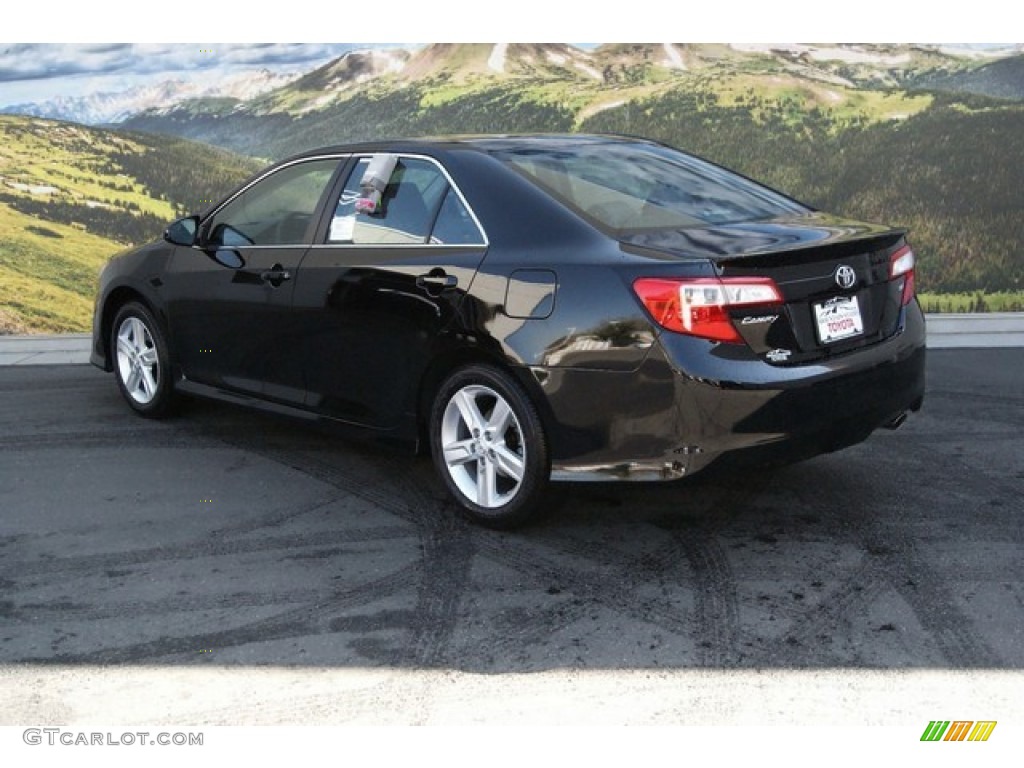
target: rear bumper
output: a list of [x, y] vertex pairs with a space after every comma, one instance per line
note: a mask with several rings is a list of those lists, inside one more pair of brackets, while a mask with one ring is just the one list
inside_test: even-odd
[[555, 425], [551, 439], [553, 480], [671, 479], [694, 473], [718, 461], [792, 461], [843, 448], [863, 441], [877, 428], [921, 407], [925, 386], [925, 330], [923, 314], [915, 301], [905, 311], [898, 334], [881, 343], [810, 365], [775, 366], [759, 360], [739, 359], [738, 348], [665, 333], [637, 372], [552, 371], [545, 388]]

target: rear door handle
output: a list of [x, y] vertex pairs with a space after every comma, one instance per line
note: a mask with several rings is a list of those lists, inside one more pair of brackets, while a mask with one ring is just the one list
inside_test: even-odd
[[433, 270], [431, 273], [417, 276], [416, 281], [417, 287], [427, 289], [442, 290], [456, 287], [459, 281], [455, 276], [446, 274], [443, 270]]

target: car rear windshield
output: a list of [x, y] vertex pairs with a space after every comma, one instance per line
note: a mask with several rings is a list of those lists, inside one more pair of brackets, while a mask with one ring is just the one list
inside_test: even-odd
[[617, 141], [566, 142], [516, 148], [503, 148], [493, 152], [497, 157], [532, 180], [562, 202], [607, 228], [621, 232], [641, 230], [690, 228], [741, 223], [783, 216], [809, 213], [810, 209], [793, 200], [715, 165], [670, 148], [652, 144]]

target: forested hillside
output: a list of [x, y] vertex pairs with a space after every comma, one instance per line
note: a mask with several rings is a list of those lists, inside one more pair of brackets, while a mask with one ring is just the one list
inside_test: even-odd
[[241, 113], [216, 116], [191, 112], [191, 106], [167, 115], [143, 115], [129, 121], [132, 129], [142, 131], [178, 131], [192, 139], [230, 148], [234, 151], [270, 159], [275, 159], [316, 147], [370, 139], [470, 133], [521, 132], [557, 132], [574, 130], [576, 111], [558, 100], [545, 98], [524, 90], [520, 84], [481, 88], [435, 104], [430, 101], [444, 82], [438, 81], [394, 91], [360, 93], [317, 113], [293, 116], [279, 113], [263, 116]]
[[915, 80], [913, 87], [962, 93], [971, 93], [1018, 101], [1024, 99], [1024, 57], [1016, 56], [1006, 59], [999, 60], [965, 71], [928, 73]]
[[712, 94], [704, 97], [688, 92], [676, 92], [651, 100], [631, 103], [601, 113], [583, 123], [583, 130], [632, 133], [662, 140], [729, 166], [821, 208], [864, 219], [899, 223], [908, 228], [921, 262], [921, 289], [929, 292], [1018, 291], [1024, 288], [1024, 262], [1019, 247], [1024, 238], [1024, 107], [974, 99], [970, 106], [962, 101], [941, 102], [907, 120], [848, 126], [838, 132], [822, 113], [812, 110], [791, 124], [780, 109], [757, 118], [745, 107], [717, 107]]

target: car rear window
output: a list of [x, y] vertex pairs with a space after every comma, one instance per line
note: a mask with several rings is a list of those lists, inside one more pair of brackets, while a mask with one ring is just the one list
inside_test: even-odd
[[727, 170], [679, 151], [657, 145], [612, 140], [605, 142], [566, 142], [493, 150], [494, 155], [532, 180], [562, 202], [608, 229], [619, 231], [686, 228], [740, 223], [810, 212], [802, 204]]

